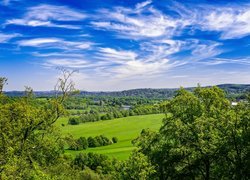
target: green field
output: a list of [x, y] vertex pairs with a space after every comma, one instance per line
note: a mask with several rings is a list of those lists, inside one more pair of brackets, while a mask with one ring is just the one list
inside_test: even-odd
[[[67, 118], [63, 118], [59, 119], [57, 123], [60, 127], [63, 134], [72, 134], [76, 138], [81, 136], [85, 137], [101, 135], [105, 135], [109, 138], [116, 137], [118, 138], [118, 143], [107, 146], [100, 147], [94, 148], [89, 148], [83, 152], [92, 152], [104, 154], [113, 157], [120, 159], [126, 159], [135, 147], [130, 142], [139, 135], [142, 129], [149, 128], [153, 130], [158, 130], [160, 127], [165, 114], [155, 114], [153, 115], [131, 116], [129, 117], [110, 120], [94, 122], [86, 123], [78, 125], [67, 125]], [[68, 151], [67, 152], [74, 155], [81, 151]], [[66, 126], [61, 126], [62, 122]]]

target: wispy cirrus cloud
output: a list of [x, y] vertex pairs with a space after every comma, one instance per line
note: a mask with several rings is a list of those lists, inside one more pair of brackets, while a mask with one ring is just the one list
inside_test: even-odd
[[[231, 7], [232, 6], [220, 7], [208, 6], [204, 7], [192, 4], [192, 10], [188, 7], [183, 6], [177, 3], [172, 6], [165, 6], [170, 13], [163, 12], [155, 8], [152, 1], [146, 1], [135, 5], [135, 8], [114, 7], [112, 11], [104, 9], [98, 11], [101, 15], [102, 19], [97, 18], [91, 22], [92, 26], [97, 29], [115, 33], [117, 38], [132, 39], [138, 42], [140, 49], [136, 49], [136, 56], [126, 56], [125, 61], [107, 48], [110, 52], [100, 51], [104, 54], [100, 57], [105, 59], [115, 57], [120, 64], [109, 70], [121, 77], [137, 76], [155, 74], [160, 73], [164, 73], [179, 66], [201, 62], [214, 61], [213, 63], [217, 65], [224, 62], [215, 61], [216, 56], [224, 53], [229, 50], [223, 49], [223, 41], [210, 40], [195, 38], [188, 38], [184, 40], [179, 40], [179, 37], [186, 35], [192, 36], [197, 30], [209, 32], [218, 32], [221, 39], [231, 39], [240, 38], [248, 35], [250, 31], [248, 18], [250, 10], [248, 5], [244, 7], [237, 6]], [[183, 56], [178, 54], [186, 54]], [[110, 16], [104, 16], [108, 14]]]
[[[168, 70], [177, 66], [183, 65], [183, 62], [175, 61], [171, 61], [167, 58], [167, 54], [166, 54], [162, 52], [157, 52], [159, 50], [153, 50], [152, 56], [145, 56], [141, 51], [137, 52], [122, 50], [118, 50], [110, 48], [100, 48], [99, 52], [96, 57], [98, 59], [104, 60], [110, 63], [108, 69], [103, 69], [104, 73], [107, 74], [109, 73], [114, 78], [138, 78], [138, 76], [143, 77], [148, 77], [164, 73]], [[154, 56], [153, 54], [157, 54], [158, 53], [158, 56]]]
[[52, 49], [50, 48], [57, 49], [66, 49], [77, 50], [86, 49], [90, 49], [93, 44], [94, 46], [94, 43], [90, 42], [84, 42], [68, 41], [63, 39], [57, 38], [34, 38], [32, 39], [22, 40], [17, 42], [18, 45], [20, 46], [24, 46], [40, 48], [47, 48]]
[[[210, 5], [202, 6], [198, 4], [196, 5], [192, 4], [192, 6], [185, 6], [178, 3], [174, 3], [174, 6], [168, 7], [172, 10], [178, 14], [178, 18], [190, 23], [185, 24], [189, 27], [192, 27], [191, 30], [201, 30], [205, 32], [218, 32], [220, 35], [220, 39], [235, 39], [244, 37], [250, 35], [250, 4], [241, 5], [235, 4], [229, 4], [222, 6], [221, 5], [217, 6]], [[186, 28], [186, 26], [183, 27]]]
[[136, 10], [139, 10], [152, 3], [152, 0], [149, 0], [139, 3], [136, 4]]
[[192, 57], [191, 57], [193, 61], [205, 60], [216, 56], [220, 54], [225, 51], [220, 48], [219, 48], [222, 44], [217, 42], [211, 41], [195, 41], [198, 43], [194, 43], [191, 48], [192, 48], [192, 52], [191, 53]]
[[[153, 6], [152, 1], [146, 1], [135, 5], [135, 10], [132, 8], [114, 7], [112, 12], [103, 9], [98, 12], [103, 15], [101, 20], [96, 20], [91, 22], [92, 26], [95, 28], [107, 31], [113, 31], [118, 38], [132, 39], [138, 42], [139, 47], [136, 51], [129, 55], [128, 52], [123, 50], [123, 52], [108, 48], [101, 49], [99, 54], [99, 59], [112, 59], [117, 65], [109, 69], [116, 77], [122, 78], [152, 76], [159, 74], [165, 74], [174, 68], [188, 64], [192, 64], [196, 61], [200, 61], [217, 56], [223, 52], [219, 47], [220, 43], [214, 42], [206, 42], [205, 40], [201, 41], [197, 39], [178, 40], [174, 38], [180, 35], [185, 28], [194, 24], [198, 28], [196, 13], [188, 17], [186, 12], [181, 14], [172, 8], [171, 10], [176, 12], [179, 16], [172, 16], [174, 15], [164, 13], [158, 10]], [[188, 51], [185, 56], [185, 59], [178, 57], [177, 53], [183, 52], [184, 51]], [[104, 16], [105, 14], [109, 14], [109, 16]]]
[[149, 77], [166, 73], [167, 71], [168, 70], [176, 66], [178, 66], [176, 62], [174, 63], [169, 63], [171, 62], [167, 59], [162, 59], [154, 62], [150, 62], [140, 61], [139, 60], [135, 61], [129, 61], [124, 64], [125, 65], [115, 67], [111, 69], [111, 72], [116, 75], [115, 76], [116, 78], [127, 79], [135, 79]]
[[81, 58], [66, 58], [60, 57], [62, 58], [48, 58], [42, 63], [42, 67], [43, 66], [47, 68], [63, 67], [73, 69], [88, 70], [91, 68], [93, 68], [92, 73], [96, 70], [93, 69], [100, 67], [102, 67], [108, 64], [107, 62], [101, 61], [94, 63], [93, 63], [90, 61], [85, 59], [84, 57], [80, 59]]
[[250, 66], [250, 57], [246, 57], [248, 58], [215, 58], [201, 62], [199, 62], [199, 63], [211, 66], [215, 65], [228, 64], [239, 65], [246, 66], [244, 67]]
[[28, 8], [27, 11], [22, 18], [18, 19], [11, 19], [6, 21], [5, 25], [17, 25], [28, 26], [37, 27], [41, 26], [48, 27], [54, 27], [72, 29], [78, 29], [82, 28], [80, 26], [68, 24], [67, 22], [76, 21], [80, 21], [86, 18], [88, 16], [85, 14], [69, 8], [65, 6], [59, 6], [44, 4], [42, 4], [37, 6]]
[[28, 46], [37, 47], [50, 44], [55, 43], [62, 42], [62, 40], [58, 38], [34, 38], [36, 39], [31, 39], [18, 41], [18, 45], [23, 46]]
[[16, 37], [20, 37], [22, 35], [17, 33], [9, 34], [0, 33], [0, 43], [6, 43], [7, 42], [11, 39]]
[[206, 12], [204, 17], [205, 18], [201, 20], [201, 27], [203, 30], [216, 31], [220, 32], [221, 34], [221, 39], [229, 39], [240, 38], [246, 36], [250, 34], [250, 5], [245, 5], [247, 6], [226, 7], [214, 8], [214, 7], [209, 10], [211, 11]]
[[[155, 8], [151, 5], [152, 1], [145, 1], [145, 2], [137, 4], [135, 10], [132, 8], [116, 7], [115, 6], [111, 12], [107, 9], [103, 9], [98, 12], [103, 18], [101, 20], [97, 18], [93, 21], [91, 23], [94, 28], [111, 31], [115, 32], [117, 36], [124, 38], [130, 39], [153, 38], [164, 36], [170, 38], [182, 34], [184, 30], [193, 31], [191, 30], [197, 29], [205, 31], [216, 31], [221, 33], [221, 39], [227, 39], [240, 38], [250, 34], [250, 4], [243, 6], [227, 6], [223, 7], [219, 6], [208, 6], [204, 7], [197, 5], [192, 5], [192, 10], [177, 3], [172, 4], [172, 6], [167, 6], [166, 9], [172, 13], [167, 14]], [[172, 14], [174, 11], [175, 15]]]
[[131, 51], [122, 50], [118, 50], [110, 48], [99, 48], [99, 50], [96, 57], [97, 59], [106, 60], [108, 61], [117, 63], [122, 64], [127, 62], [128, 61], [132, 61], [136, 60], [137, 55], [138, 56], [135, 52]]
[[49, 57], [55, 57], [53, 58], [59, 57], [63, 57], [78, 58], [83, 58], [83, 54], [76, 53], [62, 52], [45, 53], [44, 53], [34, 52], [30, 54], [35, 57], [40, 57], [44, 58]]
[[166, 15], [160, 11], [156, 9], [151, 6], [146, 6], [150, 3], [145, 1], [145, 5], [137, 4], [136, 6], [141, 8], [135, 8], [138, 10], [134, 12], [134, 9], [119, 7], [113, 8], [115, 9], [111, 11], [106, 9], [101, 10], [97, 13], [102, 14], [103, 19], [90, 22], [94, 28], [105, 30], [113, 31], [117, 33], [116, 35], [123, 38], [130, 39], [134, 39], [153, 38], [163, 36], [172, 37], [177, 30], [186, 24], [185, 20], [178, 20]]
[[[114, 77], [124, 78], [144, 76], [153, 76], [157, 74], [163, 74], [174, 68], [188, 64], [193, 64], [198, 61], [204, 61], [215, 57], [225, 51], [219, 47], [223, 44], [215, 41], [194, 39], [179, 40], [175, 38], [182, 35], [186, 30], [190, 31], [195, 29], [213, 31], [219, 31], [223, 34], [222, 28], [216, 28], [216, 22], [208, 21], [214, 24], [204, 23], [209, 17], [218, 10], [210, 7], [205, 11], [202, 7], [194, 6], [194, 10], [190, 10], [177, 4], [169, 9], [177, 14], [167, 14], [155, 8], [152, 1], [146, 1], [135, 5], [135, 9], [122, 7], [114, 7], [112, 11], [105, 9], [98, 10], [98, 15], [94, 16], [94, 20], [90, 22], [93, 27], [99, 30], [111, 31], [115, 33], [118, 38], [132, 39], [139, 43], [139, 49], [133, 50], [129, 50], [118, 48], [105, 47], [95, 48], [94, 56], [89, 61], [75, 60], [69, 61], [69, 59], [62, 58], [63, 54], [58, 53], [42, 54], [33, 54], [36, 56], [51, 58], [47, 61], [47, 65], [55, 66], [59, 63], [72, 68], [92, 67], [93, 71], [101, 68], [99, 75], [112, 75]], [[90, 49], [91, 43], [72, 42], [57, 38], [38, 38], [36, 39], [26, 40], [17, 42], [21, 46], [27, 46], [49, 48], [68, 49], [73, 47], [73, 49]], [[44, 21], [48, 19], [53, 15], [46, 14], [41, 17], [39, 16], [34, 18]], [[186, 51], [185, 59], [181, 59], [177, 54]], [[77, 54], [74, 57], [69, 54], [64, 57], [71, 57], [80, 58], [81, 55]], [[100, 64], [104, 67], [97, 66], [94, 64]], [[197, 11], [201, 11], [200, 15]], [[50, 57], [57, 57], [57, 59]]]
[[156, 61], [159, 59], [166, 58], [176, 53], [181, 51], [181, 49], [183, 49], [185, 45], [185, 42], [178, 40], [164, 39], [160, 39], [162, 40], [156, 40], [148, 41], [140, 43], [140, 50], [144, 55], [145, 57], [143, 58], [147, 61]]

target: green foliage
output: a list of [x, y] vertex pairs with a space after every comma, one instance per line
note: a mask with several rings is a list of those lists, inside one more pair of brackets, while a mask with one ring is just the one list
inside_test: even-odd
[[[58, 91], [61, 90], [61, 95], [57, 95], [57, 97], [49, 100], [46, 103], [38, 104], [32, 93], [33, 92], [31, 88], [26, 88], [25, 92], [26, 96], [17, 99], [13, 101], [11, 98], [6, 97], [0, 93], [0, 169], [0, 179], [41, 179], [39, 178], [47, 179], [46, 167], [56, 165], [60, 157], [64, 150], [64, 144], [63, 140], [53, 124], [56, 122], [59, 117], [65, 113], [62, 103], [68, 96], [73, 87], [72, 83], [67, 82], [69, 76], [65, 74], [60, 80], [58, 86], [56, 86]], [[1, 79], [1, 90], [6, 82], [6, 79]], [[65, 87], [71, 87], [69, 89]]]
[[101, 154], [89, 153], [79, 153], [75, 158], [73, 162], [74, 166], [83, 170], [87, 168], [89, 168], [101, 174], [111, 174], [113, 170], [114, 171], [116, 166], [117, 166], [118, 161], [109, 159], [107, 156]]
[[[77, 139], [73, 139], [71, 136], [66, 138], [67, 142], [68, 142], [69, 150], [83, 150], [88, 148], [89, 147], [95, 147], [106, 146], [112, 144], [112, 141], [106, 137], [102, 135], [94, 137], [89, 137], [86, 139], [85, 137], [81, 137]], [[117, 140], [116, 142], [119, 140], [115, 137], [113, 137]]]
[[140, 179], [141, 180], [151, 180], [156, 171], [155, 171], [154, 167], [155, 168], [150, 162], [148, 158], [143, 154], [137, 151], [134, 151], [127, 161], [125, 161], [120, 163], [117, 174], [117, 179], [136, 180]]
[[110, 140], [106, 137], [102, 135], [98, 136], [97, 136], [93, 138], [91, 137], [88, 138], [88, 139], [89, 144], [90, 142], [89, 147], [95, 147], [106, 146], [112, 144], [111, 140]]
[[68, 121], [68, 124], [74, 125], [78, 125], [80, 122], [80, 118], [78, 117], [70, 117]]
[[203, 88], [197, 87], [192, 94], [181, 88], [175, 97], [167, 106], [167, 114], [159, 133], [152, 133], [148, 131], [143, 131], [141, 136], [136, 140], [141, 152], [147, 155], [151, 161], [156, 166], [157, 176], [161, 179], [180, 179], [184, 176], [187, 179], [249, 179], [248, 169], [249, 163], [249, 133], [250, 111], [249, 106], [245, 103], [241, 103], [235, 107], [231, 106], [229, 101], [225, 97], [224, 91], [216, 87], [208, 88]]
[[2, 175], [11, 176], [24, 176], [27, 168], [29, 169], [33, 169], [37, 166], [44, 166], [55, 163], [55, 161], [63, 151], [62, 140], [52, 125], [59, 115], [63, 113], [60, 105], [56, 101], [52, 101], [43, 107], [39, 107], [33, 106], [33, 100], [25, 97], [18, 101], [4, 104], [0, 104], [0, 137], [1, 135], [0, 144], [0, 158]]
[[90, 137], [88, 137], [87, 142], [88, 140], [89, 147], [98, 147], [100, 145], [96, 138]]
[[95, 172], [102, 175], [104, 178], [113, 179], [121, 179], [132, 180], [143, 179], [141, 180], [151, 179], [155, 173], [156, 172], [147, 157], [141, 153], [137, 151], [134, 151], [128, 160], [124, 161], [118, 161], [114, 159], [109, 159], [107, 156], [99, 154], [89, 153], [81, 153], [76, 156], [73, 162], [73, 164], [75, 168], [79, 168], [81, 170], [85, 170], [89, 168]]
[[118, 138], [116, 137], [112, 137], [112, 141], [113, 143], [117, 143], [118, 142]]
[[76, 142], [78, 145], [78, 146], [77, 150], [81, 150], [89, 148], [88, 147], [88, 142], [86, 138], [84, 137], [80, 137], [80, 138], [76, 140]]

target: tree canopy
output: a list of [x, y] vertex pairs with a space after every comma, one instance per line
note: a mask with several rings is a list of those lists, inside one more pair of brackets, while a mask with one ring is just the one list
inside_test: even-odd
[[167, 105], [166, 117], [160, 130], [159, 133], [151, 133], [147, 131], [142, 132], [141, 136], [136, 140], [141, 152], [148, 156], [157, 169], [157, 176], [161, 179], [180, 179], [184, 177], [188, 179], [249, 179], [249, 154], [249, 145], [250, 133], [249, 128], [250, 116], [249, 101], [240, 103], [236, 107], [232, 106], [229, 101], [225, 97], [225, 93], [217, 87], [205, 88], [198, 87], [194, 90], [194, 94], [183, 89], [180, 89], [177, 94]]

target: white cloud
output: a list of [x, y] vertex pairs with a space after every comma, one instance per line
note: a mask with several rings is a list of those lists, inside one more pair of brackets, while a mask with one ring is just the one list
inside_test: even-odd
[[20, 37], [21, 35], [16, 33], [12, 34], [6, 34], [0, 33], [0, 43], [6, 43], [7, 42], [11, 39], [16, 37]]
[[50, 59], [46, 61], [43, 65], [45, 66], [52, 67], [56, 67], [58, 66], [72, 68], [79, 68], [88, 67], [88, 63], [87, 62], [83, 60], [73, 59], [69, 59], [63, 58], [65, 59]]
[[137, 4], [135, 9], [131, 8], [118, 7], [114, 7], [112, 11], [105, 9], [100, 10], [98, 15], [95, 20], [91, 22], [92, 26], [98, 29], [111, 31], [115, 32], [118, 37], [129, 39], [136, 39], [159, 38], [163, 37], [170, 38], [180, 35], [184, 30], [188, 30], [190, 34], [193, 30], [198, 29], [205, 31], [215, 31], [221, 33], [221, 39], [231, 39], [244, 37], [250, 35], [250, 5], [248, 4], [244, 6], [213, 6], [207, 5], [205, 8], [198, 5], [192, 5], [192, 9], [176, 3], [166, 8], [169, 10], [176, 13], [176, 15], [164, 13], [154, 8], [153, 5], [147, 6], [153, 2], [147, 1], [142, 3]]
[[[75, 25], [65, 24], [65, 21], [80, 21], [86, 18], [86, 15], [75, 10], [69, 8], [65, 6], [57, 6], [45, 4], [44, 4], [33, 7], [29, 8], [28, 7], [27, 13], [20, 19], [15, 19], [7, 20], [5, 24], [6, 25], [12, 24], [17, 25], [29, 26], [34, 27], [40, 26], [49, 27], [67, 28], [70, 29], [80, 29], [80, 26]], [[63, 23], [58, 23], [58, 21], [63, 21]]]
[[163, 39], [159, 40], [152, 41], [146, 42], [144, 42], [140, 44], [140, 50], [148, 55], [146, 56], [147, 61], [153, 61], [159, 59], [165, 58], [169, 56], [169, 55], [173, 55], [173, 54], [178, 52], [184, 47], [181, 47], [185, 44], [183, 41], [177, 40], [166, 39]]
[[[176, 5], [169, 8], [178, 13], [180, 17], [177, 17], [184, 21], [189, 22], [185, 25], [189, 25], [194, 29], [198, 29], [204, 31], [214, 31], [220, 33], [220, 39], [235, 39], [244, 37], [250, 35], [250, 4], [240, 5], [233, 4], [229, 5], [221, 6], [217, 5], [217, 6], [208, 5], [204, 6], [196, 5], [192, 5], [192, 7], [188, 7], [177, 3], [174, 4]], [[184, 25], [183, 28], [187, 28]]]
[[38, 47], [43, 45], [55, 43], [60, 42], [63, 40], [56, 38], [34, 38], [36, 39], [22, 40], [18, 42], [18, 45], [23, 46], [27, 46]]
[[129, 61], [124, 64], [124, 65], [116, 67], [115, 67], [110, 71], [114, 73], [116, 78], [135, 78], [135, 79], [139, 77], [141, 78], [150, 77], [154, 75], [160, 74], [165, 72], [169, 69], [173, 67], [173, 64], [169, 64], [169, 60], [167, 59], [162, 59], [162, 60], [154, 62], [150, 62], [140, 61], [139, 60], [135, 61]]
[[140, 3], [136, 4], [136, 9], [140, 9], [143, 8], [148, 5], [152, 3], [152, 0], [147, 0], [147, 1]]
[[31, 20], [21, 19], [11, 19], [13, 20], [8, 20], [6, 24], [4, 25], [12, 24], [26, 26], [36, 27], [40, 26], [49, 27], [54, 27], [70, 29], [79, 29], [82, 27], [75, 25], [61, 25], [53, 23], [50, 21]]
[[94, 28], [105, 30], [113, 31], [117, 33], [117, 36], [128, 39], [137, 39], [150, 38], [154, 38], [162, 36], [172, 37], [176, 32], [178, 28], [183, 26], [187, 23], [182, 20], [178, 20], [174, 19], [170, 16], [168, 16], [157, 10], [152, 7], [142, 6], [141, 4], [137, 5], [141, 9], [135, 13], [133, 9], [118, 7], [111, 11], [109, 10], [101, 10], [99, 13], [101, 14], [102, 20], [98, 20], [98, 16], [96, 21], [92, 21], [91, 23]]
[[222, 50], [218, 48], [221, 44], [216, 42], [211, 41], [208, 41], [204, 42], [197, 42], [199, 43], [192, 45], [195, 47], [192, 50], [192, 56], [193, 54], [192, 60], [196, 60], [196, 61], [200, 60], [204, 60], [209, 58], [214, 57], [222, 53], [223, 52]]
[[68, 57], [79, 58], [83, 58], [83, 54], [72, 53], [62, 52], [45, 53], [34, 52], [30, 54], [34, 55], [32, 56], [39, 57]]
[[211, 66], [214, 65], [226, 64], [241, 65], [245, 67], [250, 66], [250, 58], [234, 58], [236, 59], [230, 58], [232, 59], [228, 58], [214, 58], [209, 60], [201, 62], [200, 63], [202, 64]]
[[124, 79], [129, 78], [136, 78], [151, 77], [159, 74], [166, 73], [170, 69], [184, 64], [186, 62], [172, 61], [166, 58], [168, 56], [167, 52], [165, 53], [160, 47], [160, 50], [156, 48], [151, 48], [150, 55], [145, 55], [143, 51], [135, 52], [132, 51], [118, 50], [110, 48], [100, 48], [99, 53], [97, 53], [97, 59], [104, 60], [111, 64], [107, 67], [102, 69], [103, 73], [111, 76], [111, 78], [120, 78]]
[[90, 49], [93, 44], [94, 46], [94, 43], [90, 42], [83, 42], [67, 41], [63, 39], [57, 38], [33, 38], [35, 39], [22, 40], [17, 42], [18, 45], [21, 46], [38, 47], [45, 48], [62, 49], [75, 50], [79, 50]]
[[62, 67], [76, 69], [85, 69], [94, 68], [106, 65], [108, 63], [101, 61], [94, 63], [93, 63], [89, 61], [83, 59], [85, 58], [80, 59], [66, 58], [49, 58], [51, 59], [46, 59], [44, 63], [42, 65], [46, 67], [53, 67], [51, 68], [58, 67]]
[[26, 16], [29, 19], [36, 19], [45, 21], [48, 20], [67, 21], [77, 21], [86, 18], [86, 15], [75, 11], [65, 6], [57, 6], [44, 4], [42, 5], [41, 5], [29, 8], [29, 10]]
[[135, 53], [131, 51], [117, 50], [110, 48], [100, 48], [99, 51], [97, 58], [104, 60], [121, 64], [126, 63], [128, 61], [134, 61], [138, 55]]
[[229, 39], [240, 38], [246, 36], [250, 34], [250, 6], [246, 5], [248, 6], [237, 7], [213, 8], [209, 11], [205, 14], [207, 14], [203, 20], [201, 25], [204, 30], [216, 31], [221, 32], [221, 38], [224, 39]]
[[91, 47], [92, 43], [88, 42], [86, 43], [81, 43], [78, 45], [76, 45], [76, 48], [83, 49], [89, 49]]

